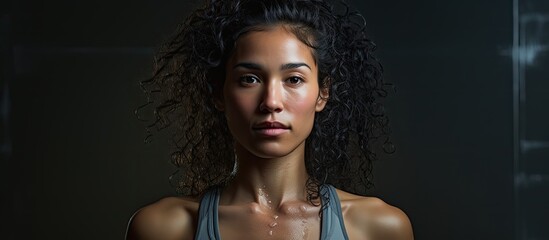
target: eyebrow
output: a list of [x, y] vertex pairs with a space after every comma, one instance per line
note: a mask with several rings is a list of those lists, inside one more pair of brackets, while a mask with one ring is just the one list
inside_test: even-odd
[[[280, 68], [280, 70], [296, 69], [297, 68], [304, 66], [312, 70], [310, 66], [305, 63], [301, 62], [298, 62], [294, 63], [289, 63], [283, 64]], [[246, 62], [242, 62], [235, 65], [234, 65], [233, 69], [236, 68], [241, 67], [249, 69], [257, 70], [261, 70], [263, 67], [259, 64]]]

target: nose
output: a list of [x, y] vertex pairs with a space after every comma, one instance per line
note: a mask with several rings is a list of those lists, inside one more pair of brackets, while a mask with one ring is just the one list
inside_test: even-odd
[[277, 81], [269, 81], [264, 87], [264, 91], [263, 96], [261, 103], [259, 107], [261, 112], [270, 113], [277, 113], [283, 111], [283, 86]]

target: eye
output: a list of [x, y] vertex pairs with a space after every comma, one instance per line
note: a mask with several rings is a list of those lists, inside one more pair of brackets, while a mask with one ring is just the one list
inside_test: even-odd
[[259, 79], [257, 77], [253, 76], [252, 76], [246, 75], [248, 76], [243, 76], [239, 78], [239, 81], [241, 85], [246, 86], [250, 86], [254, 84], [258, 84], [259, 83]]
[[299, 85], [303, 83], [304, 81], [301, 77], [293, 76], [295, 77], [291, 77], [286, 80], [286, 84], [287, 83], [291, 85]]

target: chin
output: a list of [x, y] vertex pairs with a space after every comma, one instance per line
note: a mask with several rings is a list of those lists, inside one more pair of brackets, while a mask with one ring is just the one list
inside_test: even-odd
[[264, 144], [247, 147], [245, 147], [247, 151], [253, 155], [258, 157], [267, 159], [278, 158], [284, 157], [292, 153], [298, 149], [300, 145], [294, 146], [290, 146], [286, 145], [284, 146], [280, 146], [282, 145], [277, 143], [273, 144], [272, 143], [270, 144]]
[[279, 149], [275, 149], [269, 148], [271, 149], [249, 149], [250, 153], [260, 158], [268, 159], [279, 158], [284, 157], [290, 154], [293, 151], [287, 150], [286, 151]]

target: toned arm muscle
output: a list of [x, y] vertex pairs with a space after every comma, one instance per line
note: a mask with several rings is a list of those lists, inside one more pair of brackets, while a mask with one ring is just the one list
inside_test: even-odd
[[374, 219], [372, 219], [371, 225], [371, 240], [413, 240], [413, 233], [411, 224], [409, 219], [403, 211], [397, 208], [384, 203], [383, 209], [380, 209]]
[[345, 199], [342, 203], [342, 209], [344, 213], [345, 222], [345, 226], [351, 240], [413, 240], [413, 230], [409, 219], [403, 211], [386, 203], [379, 199], [374, 197], [364, 197], [345, 193], [340, 191], [340, 198]]
[[174, 198], [166, 198], [147, 206], [137, 211], [132, 217], [129, 222], [126, 237], [127, 240], [182, 240], [188, 239], [190, 240], [194, 238], [194, 217], [191, 211], [185, 208], [180, 199]]

